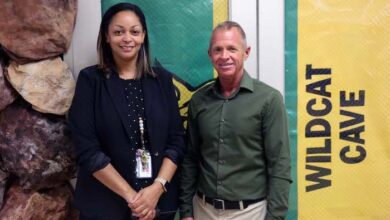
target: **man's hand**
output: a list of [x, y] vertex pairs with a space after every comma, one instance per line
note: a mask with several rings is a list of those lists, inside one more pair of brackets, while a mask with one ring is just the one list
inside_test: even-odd
[[186, 218], [182, 218], [181, 220], [196, 220], [192, 217], [184, 217]]

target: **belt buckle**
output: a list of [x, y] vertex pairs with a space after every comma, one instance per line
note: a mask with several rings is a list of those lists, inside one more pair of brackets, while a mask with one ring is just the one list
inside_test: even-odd
[[213, 204], [214, 208], [219, 209], [225, 210], [225, 207], [224, 200], [220, 199], [213, 199]]

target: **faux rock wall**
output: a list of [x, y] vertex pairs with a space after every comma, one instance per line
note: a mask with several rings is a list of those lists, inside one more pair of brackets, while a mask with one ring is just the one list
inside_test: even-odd
[[19, 64], [24, 64], [58, 56], [66, 52], [70, 44], [76, 18], [77, 8], [77, 0], [13, 0], [0, 0], [0, 9], [1, 15], [0, 22], [0, 42], [7, 53], [13, 60]]
[[66, 119], [66, 114], [70, 106], [75, 87], [75, 80], [67, 65], [59, 58], [69, 47], [76, 19], [77, 5], [77, 0], [12, 0], [0, 0], [0, 9], [1, 17], [6, 19], [0, 19], [0, 147], [0, 220], [34, 220], [38, 219], [65, 220], [77, 219], [77, 213], [72, 207], [73, 189], [68, 182], [75, 177], [76, 167], [70, 135]]

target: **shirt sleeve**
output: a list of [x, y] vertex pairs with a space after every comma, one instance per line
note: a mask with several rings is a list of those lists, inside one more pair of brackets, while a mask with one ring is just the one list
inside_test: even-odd
[[270, 97], [263, 115], [263, 122], [262, 131], [264, 139], [264, 145], [266, 154], [268, 181], [267, 212], [265, 220], [278, 219], [285, 219], [288, 209], [288, 199], [291, 180], [291, 176], [290, 172], [291, 168], [289, 139], [288, 134], [287, 116], [282, 96], [279, 92], [274, 92]]
[[188, 111], [188, 116], [187, 139], [187, 151], [183, 161], [181, 170], [180, 194], [179, 201], [180, 199], [180, 214], [181, 218], [189, 217], [193, 217], [193, 206], [192, 199], [196, 192], [197, 188], [197, 184], [198, 164], [199, 157], [198, 148], [200, 140], [199, 139], [198, 128], [194, 112], [195, 111], [192, 99], [189, 104]]
[[94, 86], [93, 81], [88, 77], [89, 71], [83, 70], [79, 74], [76, 86], [75, 94], [72, 101], [72, 104], [69, 111], [68, 118], [72, 138], [74, 145], [75, 155], [79, 168], [92, 174], [92, 173], [103, 168], [110, 163], [110, 158], [105, 155], [101, 150], [95, 128], [94, 113]]

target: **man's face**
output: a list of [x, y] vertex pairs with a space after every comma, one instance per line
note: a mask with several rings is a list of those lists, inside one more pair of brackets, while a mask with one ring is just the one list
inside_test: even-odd
[[209, 50], [209, 56], [214, 67], [218, 73], [219, 78], [230, 78], [234, 79], [242, 76], [244, 67], [244, 60], [246, 60], [249, 55], [250, 47], [246, 47], [243, 39], [238, 29], [234, 27], [229, 30], [223, 29], [217, 30], [214, 34], [211, 40], [211, 46]]

